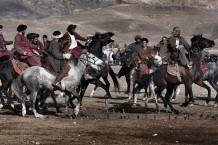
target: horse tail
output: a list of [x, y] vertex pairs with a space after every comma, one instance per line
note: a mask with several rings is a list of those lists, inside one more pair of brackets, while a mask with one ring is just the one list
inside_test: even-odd
[[115, 74], [110, 65], [109, 67], [109, 73], [113, 81], [115, 87], [115, 91], [119, 90], [117, 91], [120, 92], [120, 88], [119, 83]]
[[12, 91], [19, 100], [23, 100], [22, 95], [23, 97], [23, 85], [24, 87], [23, 80], [23, 75], [21, 75], [23, 74], [19, 75], [17, 79], [14, 80], [11, 86], [11, 89]]

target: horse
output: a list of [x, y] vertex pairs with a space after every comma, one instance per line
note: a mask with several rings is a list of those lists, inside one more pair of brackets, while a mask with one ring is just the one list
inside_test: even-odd
[[218, 103], [218, 69], [217, 64], [211, 64], [210, 68], [211, 69], [207, 71], [209, 71], [207, 77], [206, 75], [205, 80], [209, 82], [211, 86], [215, 89], [217, 94], [216, 94], [214, 107], [216, 107]]
[[[0, 99], [1, 97], [0, 101], [1, 107], [3, 107], [2, 103], [4, 103], [4, 99], [2, 95], [3, 92], [5, 94], [7, 98], [9, 103], [10, 103], [12, 108], [14, 108], [13, 101], [12, 97], [11, 96], [10, 87], [13, 80], [19, 75], [14, 69], [11, 61], [10, 56], [6, 55], [0, 58], [0, 78], [2, 86], [1, 84], [0, 89]], [[9, 89], [9, 94], [8, 92]]]
[[132, 51], [127, 51], [129, 50], [125, 51], [122, 54], [123, 64], [120, 70], [117, 75], [120, 79], [121, 75], [124, 75], [126, 79], [127, 87], [126, 93], [128, 94], [130, 93], [131, 79], [132, 71], [135, 66], [136, 66], [133, 60], [133, 56], [131, 52]]
[[198, 61], [202, 59], [202, 51], [206, 48], [212, 47], [215, 45], [215, 41], [205, 38], [201, 35], [195, 35], [191, 38], [190, 59], [193, 62], [191, 70], [188, 70], [183, 67], [179, 66], [178, 68], [181, 76], [174, 76], [168, 73], [167, 70], [167, 65], [163, 65], [157, 70], [154, 73], [153, 81], [157, 88], [156, 92], [158, 97], [162, 97], [162, 91], [166, 88], [167, 90], [165, 95], [165, 99], [163, 100], [164, 104], [165, 107], [169, 106], [172, 112], [176, 113], [174, 114], [179, 114], [179, 111], [173, 108], [172, 104], [170, 102], [170, 98], [172, 94], [174, 86], [176, 86], [180, 84], [184, 84], [186, 89], [186, 94], [188, 94], [190, 98], [183, 103], [182, 102], [182, 106], [186, 106], [185, 107], [189, 105], [189, 103], [193, 101], [193, 97], [192, 84], [194, 83], [207, 89], [208, 89], [208, 99], [210, 96], [210, 88], [203, 81], [203, 73], [201, 67], [201, 61]]
[[[14, 80], [19, 76], [19, 73], [21, 73], [21, 70], [17, 71], [15, 70], [14, 65], [16, 64], [23, 65], [24, 67], [24, 63], [22, 63], [15, 59], [12, 60], [12, 58], [16, 58], [16, 56], [12, 53], [11, 52], [11, 56], [7, 55], [2, 56], [0, 59], [0, 79], [2, 84], [0, 88], [0, 97], [1, 99], [0, 106], [3, 107], [2, 102], [4, 105], [4, 99], [2, 95], [2, 91], [5, 94], [8, 100], [8, 102], [13, 109], [14, 109], [14, 107], [12, 95], [11, 90], [10, 88], [13, 81]], [[61, 112], [56, 100], [55, 97], [54, 93], [51, 93], [51, 96], [55, 105], [57, 112]], [[43, 104], [37, 105], [39, 104], [36, 104], [37, 109], [39, 109], [39, 107], [43, 107]], [[38, 102], [36, 103], [41, 103], [42, 102]], [[28, 66], [25, 64], [26, 65], [25, 68]], [[44, 95], [46, 95], [45, 93]]]
[[[90, 74], [88, 75], [92, 77], [90, 78], [84, 77], [81, 81], [81, 90], [80, 94], [82, 98], [83, 97], [87, 88], [89, 84], [90, 83], [95, 84], [95, 87], [90, 96], [92, 96], [97, 88], [99, 87], [103, 88], [106, 92], [105, 98], [107, 95], [109, 99], [110, 98], [113, 98], [112, 97], [109, 90], [110, 84], [107, 77], [109, 73], [113, 81], [115, 88], [115, 92], [117, 88], [118, 92], [119, 90], [119, 83], [114, 72], [110, 66], [110, 65], [106, 63], [106, 65], [99, 71], [93, 71], [92, 68], [88, 69], [87, 70], [85, 74]], [[94, 36], [93, 36], [91, 41], [89, 45], [88, 46], [87, 51], [91, 53], [100, 59], [103, 59], [103, 50], [102, 52], [103, 47], [110, 43], [114, 41], [114, 40], [110, 38], [115, 35], [114, 34], [113, 32], [107, 32], [102, 34], [98, 33]], [[102, 77], [105, 83], [105, 84], [98, 80]]]
[[[44, 118], [44, 116], [38, 113], [36, 109], [35, 108], [35, 102], [38, 97], [40, 89], [46, 89], [44, 90], [54, 91], [54, 87], [52, 85], [53, 80], [54, 82], [55, 76], [50, 73], [45, 69], [41, 67], [37, 66], [35, 66], [27, 69], [13, 82], [11, 87], [13, 92], [22, 105], [22, 116], [26, 116], [26, 108], [25, 104], [26, 96], [23, 92], [23, 87], [25, 86], [30, 92], [30, 99], [32, 110], [36, 118]], [[80, 108], [81, 97], [80, 96], [77, 92], [76, 90], [80, 83], [80, 81], [85, 70], [87, 65], [93, 68], [98, 70], [105, 65], [105, 63], [89, 52], [83, 51], [80, 56], [79, 58], [75, 58], [71, 60], [68, 62], [71, 67], [67, 77], [64, 78], [61, 82], [61, 86], [66, 95], [66, 115], [70, 117], [69, 110], [69, 100], [71, 96], [72, 95], [77, 98], [77, 102], [78, 100], [76, 107], [73, 103], [74, 111], [74, 115], [77, 116], [79, 112]]]
[[[144, 74], [137, 69], [137, 67], [133, 68], [133, 72], [131, 77], [132, 79], [132, 88], [129, 94], [128, 95], [128, 99], [129, 103], [132, 97], [133, 95], [134, 100], [133, 104], [135, 105], [137, 102], [137, 95], [134, 94], [138, 93], [143, 87], [145, 90], [144, 96], [143, 100], [145, 100], [145, 107], [147, 107], [147, 104], [149, 100], [148, 97], [152, 94], [155, 100], [156, 108], [158, 112], [159, 110], [158, 99], [155, 93], [155, 88], [154, 84], [152, 80], [153, 78], [153, 74], [156, 69], [162, 65], [162, 59], [158, 54], [158, 52], [157, 52], [153, 55], [152, 53], [152, 59], [149, 59], [148, 62], [151, 66], [151, 72], [148, 74], [146, 74], [146, 78], [145, 82], [143, 86], [139, 86], [135, 87], [138, 82], [142, 79], [144, 80], [143, 78], [145, 74]], [[149, 89], [149, 94], [147, 91], [148, 87]], [[127, 65], [129, 64], [128, 62]]]

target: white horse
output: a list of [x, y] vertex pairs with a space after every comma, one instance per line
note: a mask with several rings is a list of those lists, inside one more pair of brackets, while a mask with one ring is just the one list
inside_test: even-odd
[[[41, 88], [48, 90], [54, 91], [52, 84], [55, 78], [55, 76], [50, 73], [45, 69], [41, 67], [37, 66], [33, 66], [35, 67], [31, 67], [26, 70], [13, 82], [12, 86], [12, 90], [22, 105], [22, 116], [26, 116], [26, 106], [25, 104], [26, 96], [23, 92], [23, 88], [24, 86], [31, 92], [30, 97], [31, 106], [34, 114], [36, 118], [44, 118], [44, 116], [38, 113], [35, 108], [35, 102]], [[68, 62], [71, 67], [67, 77], [66, 77], [61, 81], [61, 85], [62, 89], [66, 94], [66, 101], [65, 99], [66, 107], [66, 115], [69, 115], [69, 105], [68, 107], [70, 95], [71, 96], [72, 95], [77, 98], [78, 102], [74, 109], [74, 115], [77, 116], [79, 112], [81, 99], [76, 90], [80, 83], [81, 78], [85, 70], [86, 66], [86, 65], [90, 66], [95, 69], [99, 70], [105, 65], [104, 62], [92, 54], [85, 51], [81, 55], [78, 59], [73, 59]]]
[[[147, 102], [148, 104], [149, 99], [151, 99], [151, 93], [153, 96], [154, 99], [155, 97], [155, 102], [157, 111], [159, 111], [158, 99], [155, 92], [155, 86], [152, 80], [152, 75], [156, 68], [157, 69], [161, 64], [162, 66], [162, 58], [158, 55], [158, 51], [155, 55], [152, 55], [153, 59], [152, 65], [153, 64], [151, 69], [150, 76], [151, 78], [149, 80], [148, 85], [142, 87], [145, 89], [145, 92], [143, 100], [145, 101], [145, 107], [147, 107]], [[131, 91], [128, 95], [128, 101], [130, 102], [133, 95], [134, 100], [133, 104], [135, 105], [137, 103], [137, 99], [139, 94], [136, 94], [136, 96], [134, 91], [135, 87], [136, 83], [137, 85], [137, 80], [140, 79], [143, 74], [140, 74], [140, 78], [136, 77], [138, 76], [138, 72], [134, 70], [133, 68], [131, 77], [133, 84], [132, 82], [132, 86], [133, 88], [129, 90]], [[149, 89], [149, 93], [147, 93], [147, 89]]]

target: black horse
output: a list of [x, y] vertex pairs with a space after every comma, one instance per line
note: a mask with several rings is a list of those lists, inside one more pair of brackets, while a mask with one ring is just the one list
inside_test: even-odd
[[[96, 90], [98, 86], [99, 87], [103, 88], [106, 91], [108, 98], [111, 98], [111, 95], [109, 90], [110, 84], [107, 77], [109, 73], [114, 83], [115, 89], [119, 91], [119, 84], [115, 74], [111, 67], [106, 63], [105, 62], [105, 66], [100, 70], [102, 71], [97, 71], [90, 68], [87, 68], [85, 75], [84, 73], [84, 77], [81, 81], [81, 93], [80, 91], [81, 98], [83, 97], [86, 90], [89, 84], [89, 83], [94, 84], [96, 85], [94, 90]], [[88, 46], [87, 51], [93, 54], [98, 57], [98, 58], [103, 59], [103, 46], [105, 46], [110, 43], [114, 41], [114, 40], [110, 38], [115, 34], [111, 32], [107, 32], [102, 34], [99, 33], [95, 34], [96, 35], [92, 37], [92, 41], [91, 42]], [[105, 83], [105, 84], [98, 80], [102, 77]], [[91, 78], [87, 79], [86, 76], [87, 74], [93, 78]]]
[[124, 53], [123, 51], [121, 55], [122, 57], [122, 66], [117, 75], [118, 78], [122, 77], [120, 76], [125, 76], [127, 85], [127, 90], [126, 92], [127, 94], [130, 93], [131, 79], [131, 73], [133, 69], [136, 65], [134, 61], [133, 60], [133, 56], [131, 52], [132, 51], [124, 51]]
[[154, 83], [157, 87], [157, 88], [156, 92], [158, 96], [162, 98], [162, 92], [166, 87], [167, 91], [165, 95], [164, 105], [166, 108], [168, 104], [170, 108], [174, 113], [178, 114], [179, 112], [178, 110], [174, 109], [171, 103], [170, 102], [170, 98], [172, 94], [174, 86], [181, 84], [185, 85], [186, 92], [189, 96], [189, 100], [182, 104], [182, 106], [188, 106], [190, 102], [194, 101], [193, 100], [193, 96], [192, 85], [193, 83], [198, 84], [198, 85], [208, 89], [208, 87], [203, 81], [203, 73], [201, 67], [202, 52], [204, 48], [213, 47], [215, 44], [215, 42], [211, 40], [205, 38], [200, 35], [198, 35], [191, 38], [190, 59], [193, 62], [191, 70], [188, 70], [183, 67], [179, 66], [179, 70], [181, 75], [181, 80], [176, 76], [170, 75], [167, 71], [167, 65], [162, 65], [154, 74], [153, 79]]
[[[12, 105], [13, 105], [13, 103], [10, 91], [10, 87], [13, 80], [19, 75], [14, 69], [12, 63], [10, 59], [10, 56], [6, 55], [0, 58], [0, 79], [2, 84], [0, 88], [0, 94], [1, 100], [0, 104], [5, 102], [4, 101], [2, 94], [4, 93], [5, 94], [7, 98], [9, 103]], [[9, 90], [9, 94], [8, 92]]]

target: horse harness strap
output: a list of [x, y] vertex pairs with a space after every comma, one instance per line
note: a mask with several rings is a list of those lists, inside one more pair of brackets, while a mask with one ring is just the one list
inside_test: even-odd
[[11, 62], [14, 69], [18, 74], [21, 74], [23, 71], [29, 67], [26, 63], [20, 62], [14, 59], [12, 59]]

